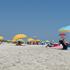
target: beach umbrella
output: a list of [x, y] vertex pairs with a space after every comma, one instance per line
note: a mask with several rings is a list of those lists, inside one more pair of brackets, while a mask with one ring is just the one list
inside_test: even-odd
[[23, 34], [18, 34], [13, 37], [13, 41], [16, 41], [20, 39], [27, 38], [27, 35]]
[[66, 33], [66, 32], [70, 32], [70, 25], [68, 26], [66, 26], [59, 29], [59, 32]]
[[38, 39], [34, 41], [39, 42], [41, 41]]
[[44, 41], [47, 42], [51, 42], [48, 40]]
[[3, 40], [5, 38], [2, 36], [0, 36], [0, 40]]
[[34, 39], [32, 38], [28, 38], [28, 41], [34, 41]]

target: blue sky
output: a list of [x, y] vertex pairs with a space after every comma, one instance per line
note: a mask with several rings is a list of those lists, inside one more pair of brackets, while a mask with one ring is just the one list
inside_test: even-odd
[[36, 36], [38, 36], [39, 39], [57, 40], [59, 38], [58, 36], [59, 32], [58, 34], [58, 29], [65, 26], [70, 25], [70, 0], [0, 0], [0, 35], [2, 35], [6, 38], [4, 39], [12, 39], [13, 36], [18, 33], [22, 33], [26, 34], [31, 37]]

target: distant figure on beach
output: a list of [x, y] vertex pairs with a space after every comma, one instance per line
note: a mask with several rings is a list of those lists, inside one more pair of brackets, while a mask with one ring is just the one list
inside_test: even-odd
[[67, 50], [68, 46], [65, 40], [66, 39], [61, 39], [63, 40], [59, 40], [59, 44], [60, 44], [64, 47], [61, 49], [66, 50]]
[[16, 45], [18, 46], [22, 46], [22, 42], [21, 41], [17, 41]]
[[54, 44], [54, 40], [50, 41], [47, 45], [48, 47], [52, 47]]

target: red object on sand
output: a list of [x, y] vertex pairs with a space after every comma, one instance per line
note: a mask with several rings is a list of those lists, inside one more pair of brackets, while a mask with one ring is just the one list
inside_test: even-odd
[[53, 47], [60, 46], [58, 45], [60, 44], [57, 43], [53, 44]]
[[60, 46], [56, 46], [54, 47], [50, 47], [52, 48], [56, 48], [60, 49], [64, 47]]
[[64, 47], [61, 46], [57, 43], [53, 44], [54, 45], [50, 48], [60, 48], [60, 49]]

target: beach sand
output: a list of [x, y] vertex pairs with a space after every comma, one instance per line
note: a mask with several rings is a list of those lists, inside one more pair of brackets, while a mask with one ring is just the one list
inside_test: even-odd
[[4, 44], [0, 45], [0, 70], [70, 70], [70, 50], [62, 50], [51, 48], [46, 48], [43, 46], [32, 46], [28, 45], [22, 46], [14, 46], [13, 44], [9, 44], [3, 43]]

